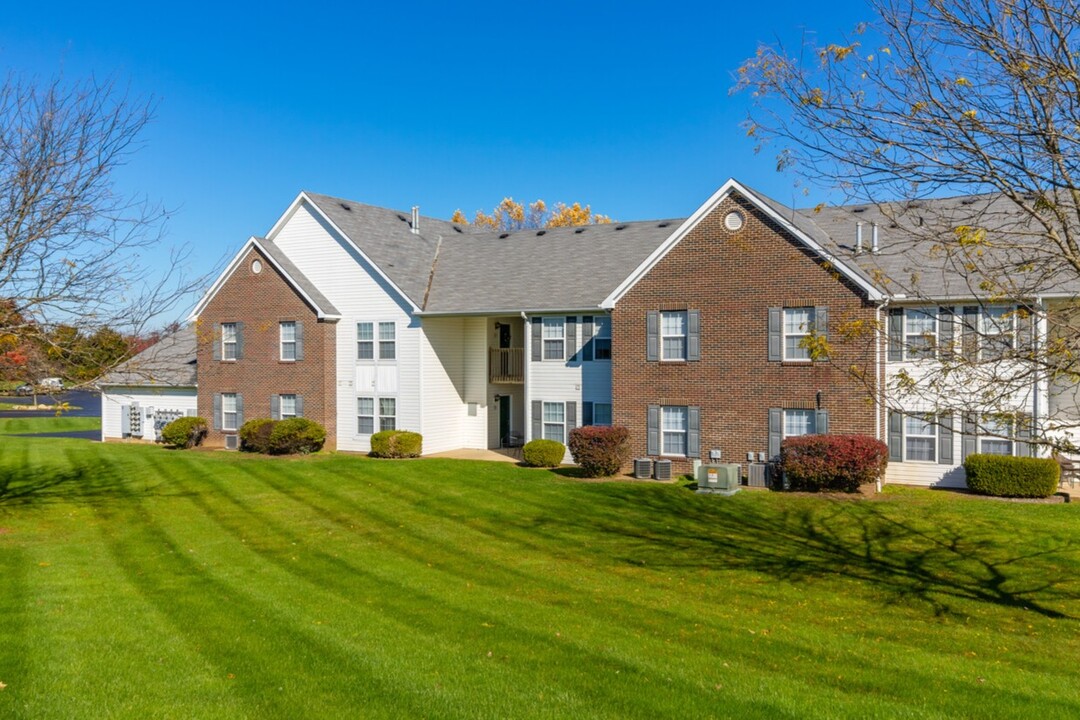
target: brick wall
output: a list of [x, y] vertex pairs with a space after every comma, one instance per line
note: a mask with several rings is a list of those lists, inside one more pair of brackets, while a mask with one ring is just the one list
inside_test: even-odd
[[[303, 397], [304, 416], [325, 426], [327, 433], [327, 448], [333, 448], [336, 440], [335, 375], [335, 324], [318, 322], [316, 314], [262, 255], [253, 248], [203, 311], [198, 320], [198, 412], [213, 427], [213, 398], [215, 393], [239, 393], [243, 398], [245, 420], [270, 416], [270, 396], [277, 394], [295, 394]], [[243, 322], [244, 350], [242, 359], [231, 361], [214, 360], [214, 343], [220, 343], [217, 326], [232, 322]], [[279, 325], [281, 321], [303, 322], [304, 360], [292, 362], [280, 360]], [[224, 446], [225, 433], [211, 429], [207, 445]], [[259, 274], [253, 273], [252, 265], [257, 258], [263, 268]]]
[[[613, 421], [631, 429], [633, 458], [647, 455], [647, 405], [700, 405], [702, 462], [707, 462], [710, 448], [721, 448], [724, 462], [740, 462], [746, 472], [746, 453], [768, 451], [768, 408], [814, 408], [820, 390], [822, 408], [829, 412], [829, 432], [875, 435], [874, 412], [867, 386], [849, 376], [851, 365], [869, 369], [873, 361], [872, 344], [866, 339], [843, 342], [837, 328], [856, 318], [873, 322], [875, 309], [855, 286], [840, 278], [769, 219], [740, 197], [729, 196], [619, 301], [612, 314]], [[768, 308], [799, 304], [806, 299], [829, 308], [829, 342], [833, 350], [830, 362], [786, 363], [768, 361]], [[646, 313], [650, 310], [688, 310], [701, 310], [701, 361], [672, 363], [646, 361]], [[742, 229], [732, 232], [724, 227], [724, 216], [737, 208], [746, 219]], [[673, 472], [690, 472], [691, 461], [674, 459]]]

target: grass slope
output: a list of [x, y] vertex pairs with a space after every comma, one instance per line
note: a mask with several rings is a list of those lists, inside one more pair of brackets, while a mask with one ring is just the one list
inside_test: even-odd
[[1075, 507], [987, 502], [921, 491], [893, 490], [881, 501], [856, 502], [747, 492], [731, 498], [700, 497], [672, 485], [573, 482], [557, 474], [498, 464], [443, 460], [379, 461], [343, 456], [278, 459], [49, 439], [0, 439], [0, 646], [0, 718], [287, 718], [314, 717], [551, 718], [763, 717], [778, 718], [1070, 718], [1080, 716], [1075, 659], [1080, 656], [1078, 520]]
[[59, 432], [82, 431], [100, 429], [101, 425], [100, 418], [96, 417], [43, 416], [39, 415], [28, 417], [8, 418], [0, 418], [0, 435], [18, 435], [48, 432]]

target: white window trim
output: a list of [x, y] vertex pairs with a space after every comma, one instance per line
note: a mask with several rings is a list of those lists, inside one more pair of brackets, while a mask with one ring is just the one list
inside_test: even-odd
[[[296, 351], [297, 343], [296, 339], [297, 321], [279, 321], [279, 360], [283, 362], [296, 362]], [[293, 329], [293, 338], [290, 342], [285, 340], [285, 327], [290, 324]], [[293, 345], [293, 358], [285, 358], [285, 348], [287, 344]]]
[[[543, 317], [541, 325], [541, 361], [553, 362], [564, 361], [566, 356], [566, 322], [565, 318], [559, 317]], [[560, 351], [557, 357], [552, 353], [552, 357], [548, 357], [548, 349], [549, 343], [558, 343]], [[559, 337], [548, 337], [548, 327], [559, 329]]]
[[[386, 430], [398, 430], [398, 425], [397, 420], [398, 416], [397, 397], [392, 395], [385, 396], [376, 396], [376, 425], [377, 429], [376, 432], [380, 432]], [[384, 414], [382, 404], [384, 400], [389, 400], [394, 402], [393, 414]], [[383, 422], [384, 418], [393, 418], [393, 428], [383, 428]]]
[[[611, 363], [611, 321], [610, 317], [594, 319], [594, 327], [596, 331], [593, 337], [593, 348], [592, 357], [593, 361]], [[596, 350], [596, 340], [607, 341], [608, 357], [604, 358], [598, 358]]]
[[[279, 419], [282, 420], [297, 417], [296, 408], [296, 404], [297, 394], [281, 394], [279, 397]], [[286, 398], [291, 398], [293, 405], [291, 413], [286, 413], [285, 408]]]
[[[237, 431], [237, 393], [222, 393], [221, 398], [221, 427], [222, 431]], [[231, 400], [232, 404], [232, 410], [227, 410], [226, 403]], [[230, 414], [232, 416], [231, 425], [227, 420]]]
[[[377, 323], [370, 321], [357, 321], [355, 333], [356, 342], [355, 357], [357, 363], [371, 364], [376, 362], [377, 355], [376, 348], [377, 339], [376, 334]], [[360, 358], [360, 343], [371, 344], [371, 358]], [[360, 334], [360, 325], [367, 325], [371, 326], [371, 339], [361, 339]]]
[[[542, 403], [541, 412], [541, 438], [548, 439], [547, 427], [559, 427], [561, 439], [558, 441], [566, 444], [566, 402], [550, 402], [546, 401]], [[546, 419], [547, 414], [545, 409], [549, 406], [557, 406], [562, 408], [562, 422], [553, 422]]]
[[[221, 360], [225, 362], [235, 362], [237, 359], [237, 355], [239, 347], [238, 338], [238, 324], [235, 322], [221, 323]], [[227, 347], [232, 346], [232, 357], [228, 357]], [[227, 328], [231, 329], [231, 340], [227, 340]]]
[[[811, 363], [812, 359], [807, 351], [808, 357], [788, 357], [787, 339], [790, 337], [807, 338], [813, 334], [816, 321], [816, 308], [809, 306], [800, 306], [798, 307], [785, 307], [782, 309], [781, 322], [781, 356], [783, 362], [792, 363]], [[789, 333], [787, 330], [788, 325], [787, 318], [789, 311], [806, 311], [808, 310], [810, 314], [809, 327], [804, 328], [805, 332], [799, 333]], [[801, 340], [798, 346], [801, 347]]]
[[[358, 395], [356, 399], [356, 437], [369, 437], [377, 431], [377, 422], [378, 398], [373, 395]], [[372, 433], [367, 433], [360, 430], [360, 420], [363, 418], [371, 418], [372, 422]], [[370, 415], [360, 413], [360, 401], [370, 399], [372, 402], [372, 410]]]
[[[689, 406], [682, 405], [678, 406], [673, 406], [669, 405], [660, 407], [660, 456], [665, 457], [687, 457], [686, 452], [672, 452], [667, 449], [667, 433], [673, 434], [678, 433], [683, 436], [683, 448], [688, 449], [689, 431]], [[665, 410], [670, 410], [673, 409], [681, 409], [683, 413], [685, 427], [681, 430], [670, 430], [665, 427]]]
[[[983, 308], [979, 314], [979, 326], [978, 330], [979, 348], [979, 359], [989, 361], [1001, 359], [989, 353], [989, 346], [992, 339], [1005, 336], [1010, 338], [1009, 347], [1015, 350], [1017, 346], [1017, 310], [1016, 306], [1000, 305], [990, 305]], [[991, 322], [990, 310], [1001, 311], [1008, 316], [1004, 319], [1008, 324], [1008, 329], [1002, 330], [996, 322]]]
[[[397, 362], [398, 354], [398, 344], [397, 323], [393, 321], [377, 321], [375, 328], [377, 335], [375, 339], [377, 344], [376, 362], [385, 364]], [[393, 332], [393, 337], [390, 339], [383, 339], [382, 332], [384, 326], [389, 326]], [[393, 357], [389, 358], [383, 356], [383, 349], [387, 344], [393, 347]]]
[[[801, 437], [805, 435], [817, 434], [817, 422], [816, 411], [812, 409], [800, 408], [782, 408], [781, 433], [781, 438], [786, 439], [790, 437]], [[788, 426], [787, 421], [789, 413], [809, 413], [811, 431], [807, 433], [797, 434], [789, 434], [787, 431]]]
[[[685, 310], [678, 311], [660, 311], [659, 326], [660, 361], [677, 363], [686, 362], [689, 345], [689, 313]], [[680, 334], [667, 334], [664, 330], [664, 319], [665, 315], [681, 315], [683, 319], [683, 332]], [[682, 343], [683, 353], [682, 357], [667, 357], [664, 340], [670, 338], [682, 338]]]
[[[939, 421], [937, 415], [932, 412], [906, 412], [902, 414], [902, 452], [903, 462], [907, 463], [938, 464], [939, 456], [939, 441], [940, 435]], [[933, 439], [932, 448], [933, 456], [930, 460], [909, 458], [909, 438], [922, 439]], [[908, 431], [907, 420], [909, 416], [929, 417], [930, 426], [933, 431], [932, 435], [911, 435]]]
[[1012, 417], [1004, 421], [1008, 424], [1007, 435], [997, 435], [986, 432], [986, 421], [982, 420], [979, 427], [979, 431], [976, 435], [976, 452], [986, 454], [983, 449], [983, 445], [984, 441], [997, 442], [1008, 442], [1010, 451], [1007, 456], [1016, 456], [1017, 446], [1017, 429], [1018, 423], [1016, 417]]
[[[937, 309], [929, 307], [904, 308], [903, 319], [903, 330], [902, 355], [904, 360], [912, 361], [936, 358], [940, 340], [940, 322], [937, 316]], [[929, 317], [933, 322], [933, 332], [928, 335], [924, 333], [914, 333], [909, 331], [909, 318], [912, 313], [919, 313]], [[929, 350], [925, 353], [913, 353], [909, 341], [910, 337], [931, 337]]]

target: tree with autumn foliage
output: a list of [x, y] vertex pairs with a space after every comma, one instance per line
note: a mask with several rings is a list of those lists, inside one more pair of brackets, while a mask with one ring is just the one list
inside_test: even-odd
[[[1034, 440], [1047, 443], [1067, 432], [1080, 437], [1080, 184], [1080, 7], [1077, 0], [870, 0], [872, 19], [847, 36], [820, 43], [814, 34], [799, 48], [765, 45], [739, 69], [736, 90], [750, 94], [752, 105], [746, 131], [762, 148], [775, 148], [777, 166], [851, 204], [871, 205], [886, 217], [889, 245], [881, 250], [909, 263], [909, 275], [888, 274], [889, 294], [925, 304], [936, 314], [936, 298], [925, 296], [922, 280], [941, 267], [964, 286], [952, 293], [962, 303], [983, 306], [972, 316], [993, 319], [963, 327], [980, 348], [995, 343], [1002, 352], [973, 354], [944, 348], [919, 376], [899, 373], [888, 397], [909, 407], [936, 407], [943, 397], [956, 398], [976, 419], [1009, 414], [1017, 398], [1030, 398], [1034, 388], [1049, 386], [1051, 401]], [[934, 203], [919, 200], [964, 195], [964, 202]]]
[[[507, 196], [488, 214], [478, 209], [471, 224], [477, 227], [500, 231], [512, 232], [517, 230], [576, 226], [592, 224], [604, 224], [612, 222], [609, 216], [593, 213], [589, 205], [583, 206], [576, 202], [571, 205], [559, 202], [550, 208], [544, 201], [539, 199], [529, 204], [520, 203]], [[467, 226], [470, 222], [459, 208], [451, 217], [451, 222]]]

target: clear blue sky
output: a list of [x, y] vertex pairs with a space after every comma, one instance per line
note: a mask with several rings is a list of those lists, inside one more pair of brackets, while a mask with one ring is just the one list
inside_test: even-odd
[[787, 203], [812, 204], [795, 191], [792, 176], [777, 174], [771, 154], [756, 155], [740, 127], [750, 98], [729, 93], [735, 70], [764, 41], [797, 45], [806, 30], [830, 41], [871, 16], [863, 1], [738, 3], [670, 2], [522, 3], [217, 3], [10, 3], [0, 15], [0, 62], [9, 70], [47, 78], [62, 68], [68, 77], [115, 76], [137, 95], [154, 96], [160, 103], [156, 119], [144, 137], [147, 144], [117, 178], [121, 189], [138, 191], [177, 210], [169, 226], [169, 242], [195, 245], [194, 272], [208, 272], [252, 235], [265, 233], [301, 188], [404, 210], [417, 203], [425, 215], [448, 218], [454, 210], [489, 209], [503, 197], [589, 203], [595, 210], [623, 220], [687, 216], [730, 175]]

